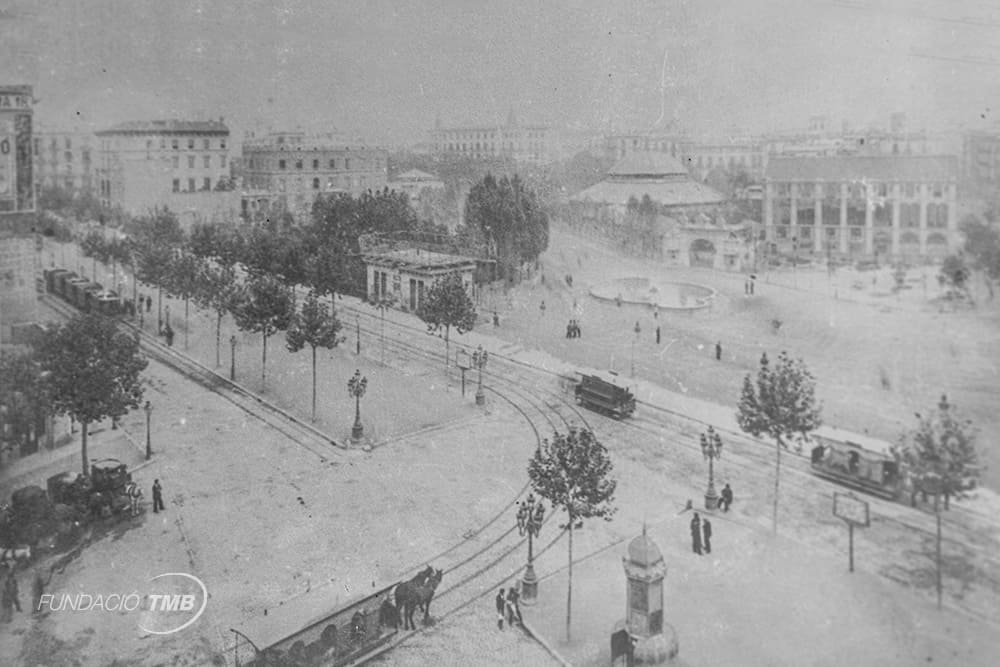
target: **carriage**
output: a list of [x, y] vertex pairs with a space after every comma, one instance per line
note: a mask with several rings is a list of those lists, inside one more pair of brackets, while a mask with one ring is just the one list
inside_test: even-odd
[[100, 283], [94, 282], [65, 269], [47, 269], [43, 272], [47, 292], [58, 296], [83, 312], [95, 311], [107, 316], [115, 316], [121, 314], [122, 309], [119, 296], [115, 291], [105, 289]]
[[78, 474], [62, 472], [47, 479], [47, 490], [49, 498], [54, 504], [62, 504], [74, 507], [82, 514], [89, 512], [98, 517], [104, 517], [116, 514], [129, 507], [129, 500], [126, 490], [132, 479], [125, 464], [116, 459], [104, 459], [92, 463], [90, 479]]
[[581, 374], [581, 380], [575, 387], [575, 396], [577, 403], [596, 411], [606, 413], [618, 419], [630, 416], [634, 413], [636, 406], [636, 399], [629, 389], [610, 382], [596, 375]]
[[888, 499], [898, 500], [907, 488], [907, 478], [889, 443], [873, 438], [852, 434], [840, 433], [828, 428], [822, 434], [818, 432], [812, 435], [811, 466], [815, 475]]

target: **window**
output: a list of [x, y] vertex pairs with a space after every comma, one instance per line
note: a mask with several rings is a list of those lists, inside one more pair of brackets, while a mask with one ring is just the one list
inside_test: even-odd
[[68, 151], [69, 150], [73, 147], [72, 146], [71, 138], [67, 137], [65, 139], [65, 147]]
[[944, 186], [940, 183], [936, 183], [932, 185], [932, 196], [935, 198], [941, 198], [943, 195]]
[[166, 145], [166, 139], [161, 137], [160, 142], [160, 149], [165, 149]]
[[188, 164], [188, 168], [194, 168], [195, 166], [195, 156], [191, 155], [189, 155], [187, 160]]
[[226, 140], [227, 139], [223, 138], [220, 141], [220, 149], [226, 150]]
[[336, 160], [334, 159], [330, 159], [329, 162], [329, 168], [332, 170], [336, 169]]
[[210, 148], [210, 140], [206, 138], [206, 139], [203, 140], [203, 146], [204, 150], [209, 150]]
[[313, 181], [312, 186], [314, 190], [318, 190], [320, 187], [320, 179], [318, 178], [314, 178]]
[[344, 169], [347, 170], [351, 169], [350, 168], [350, 160], [349, 158], [345, 158], [345, 165]]
[[211, 180], [208, 176], [203, 179], [203, 184], [202, 189], [207, 191], [212, 189], [211, 188]]
[[37, 156], [39, 154], [40, 142], [39, 138], [35, 137], [33, 141], [33, 154]]
[[303, 162], [300, 158], [300, 160], [297, 160], [295, 165], [296, 169], [301, 170], [303, 167]]
[[195, 142], [194, 138], [189, 138], [187, 144], [188, 149], [193, 150], [195, 147]]
[[913, 198], [915, 195], [915, 183], [905, 183], [903, 188], [904, 196]]
[[179, 147], [179, 140], [175, 138], [171, 140], [172, 149], [177, 150]]
[[[226, 157], [227, 156], [224, 155], [220, 156], [220, 168], [226, 169]], [[253, 164], [251, 159], [251, 163], [250, 165], [252, 169], [253, 165]]]
[[279, 169], [283, 169], [282, 170], [286, 169], [286, 161], [283, 159], [279, 159], [278, 164]]
[[173, 186], [172, 191], [176, 193], [181, 191], [180, 190], [180, 179], [173, 179]]
[[146, 147], [147, 151], [148, 151], [152, 150], [153, 146], [153, 141], [149, 138], [146, 142]]
[[318, 170], [319, 168], [319, 161], [318, 159], [314, 159], [312, 165], [313, 170]]
[[190, 192], [194, 192], [195, 190], [195, 179], [193, 178], [189, 178], [188, 181], [188, 191]]
[[204, 157], [203, 155], [203, 160], [204, 168], [210, 168], [210, 157], [209, 155], [205, 155]]
[[178, 169], [179, 167], [179, 156], [175, 155], [172, 158], [172, 165], [174, 169]]
[[72, 162], [73, 158], [73, 155], [71, 151], [65, 151], [64, 156], [65, 163], [66, 162]]

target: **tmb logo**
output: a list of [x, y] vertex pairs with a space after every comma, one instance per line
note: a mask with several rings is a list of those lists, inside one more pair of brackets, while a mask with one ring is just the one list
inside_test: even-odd
[[148, 605], [144, 610], [138, 626], [141, 630], [150, 634], [165, 635], [176, 633], [192, 625], [203, 613], [207, 604], [208, 594], [204, 583], [194, 575], [179, 572], [161, 574], [151, 579], [152, 591], [147, 595]]

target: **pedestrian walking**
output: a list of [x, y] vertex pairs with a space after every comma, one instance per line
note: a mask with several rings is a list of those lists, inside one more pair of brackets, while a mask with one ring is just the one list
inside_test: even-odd
[[519, 625], [522, 624], [523, 620], [519, 606], [519, 594], [516, 587], [512, 587], [508, 589], [507, 598], [507, 621], [509, 627], [513, 627], [515, 618]]
[[721, 360], [722, 349], [721, 342], [717, 342], [715, 346], [715, 356], [716, 360]]
[[542, 316], [544, 316], [546, 308], [545, 302], [543, 299], [540, 304], [540, 311]]
[[152, 303], [152, 299], [151, 296], [147, 295], [146, 298], [146, 311], [148, 314], [151, 310]]
[[728, 512], [731, 505], [733, 501], [733, 492], [728, 482], [723, 489], [721, 493], [721, 505], [724, 512]]
[[4, 586], [5, 592], [10, 599], [13, 606], [17, 612], [22, 612], [22, 611], [19, 601], [19, 593], [17, 581], [12, 568], [8, 574]]
[[656, 340], [656, 344], [659, 345], [661, 341], [661, 329], [659, 325], [656, 328], [655, 332]]
[[711, 523], [706, 516], [702, 523], [704, 551], [707, 554], [711, 553], [711, 540], [712, 532]]
[[692, 541], [692, 548], [694, 553], [701, 555], [702, 553], [702, 547], [701, 538], [702, 534], [701, 527], [701, 521], [697, 512], [695, 512], [691, 521], [690, 526]]
[[493, 310], [493, 324], [494, 328], [499, 327], [500, 320], [499, 322], [499, 317], [497, 311]]
[[498, 629], [502, 630], [504, 622], [506, 605], [505, 590], [504, 588], [500, 588], [495, 600], [495, 604], [497, 612], [497, 621]]
[[165, 510], [162, 498], [162, 488], [158, 479], [155, 479], [152, 489], [152, 493], [154, 505], [154, 514], [161, 510]]
[[0, 622], [5, 623], [9, 623], [12, 619], [12, 601], [5, 585], [0, 593]]
[[41, 608], [41, 600], [44, 592], [45, 582], [42, 578], [40, 572], [36, 571], [32, 585], [32, 595], [33, 605], [32, 612], [36, 614], [40, 612]]
[[174, 338], [174, 332], [172, 328], [167, 324], [164, 330], [164, 336], [168, 347], [172, 347], [172, 345]]

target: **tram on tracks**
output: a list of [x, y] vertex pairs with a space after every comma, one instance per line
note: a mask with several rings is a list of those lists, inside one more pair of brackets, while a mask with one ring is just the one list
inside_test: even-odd
[[45, 288], [47, 293], [55, 295], [83, 312], [97, 312], [109, 316], [117, 316], [122, 314], [124, 309], [120, 298], [117, 292], [104, 288], [101, 284], [80, 276], [74, 272], [64, 269], [56, 268], [44, 270]]
[[820, 477], [890, 500], [899, 500], [911, 487], [910, 481], [891, 444], [885, 441], [828, 427], [824, 427], [810, 435], [812, 445], [810, 459], [812, 472]]
[[574, 392], [577, 403], [592, 410], [608, 414], [618, 419], [630, 416], [636, 411], [636, 398], [629, 389], [599, 376], [581, 373], [581, 381], [576, 385]]

